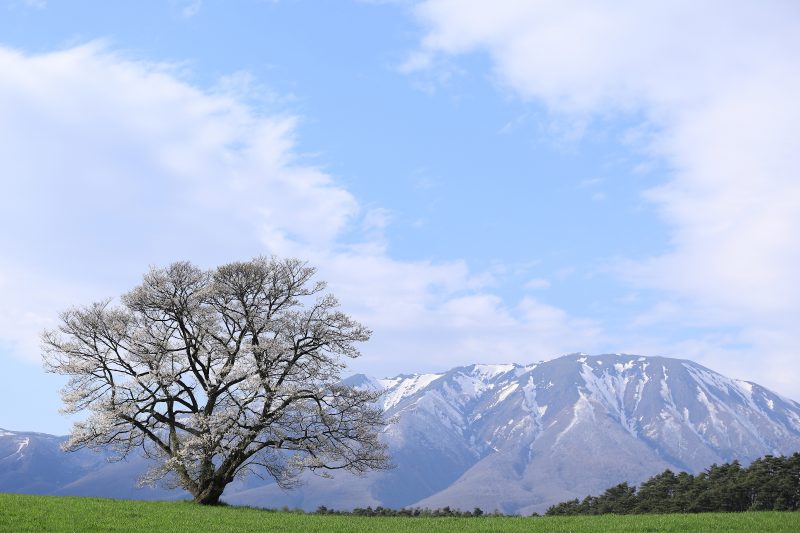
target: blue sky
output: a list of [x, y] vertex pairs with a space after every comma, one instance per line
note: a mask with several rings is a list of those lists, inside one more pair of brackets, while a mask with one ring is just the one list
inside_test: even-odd
[[122, 293], [134, 286], [148, 266], [186, 259], [208, 267], [261, 254], [297, 255], [316, 265], [345, 308], [376, 331], [351, 369], [378, 375], [440, 370], [474, 362], [531, 362], [571, 352], [622, 352], [690, 358], [733, 377], [755, 381], [800, 400], [798, 347], [800, 230], [800, 66], [800, 10], [794, 2], [619, 2], [602, 6], [592, 2], [470, 1], [272, 1], [64, 2], [0, 0], [0, 187], [0, 360], [0, 389], [1, 427], [65, 433], [69, 422], [57, 414], [59, 378], [42, 373], [37, 338], [66, 307]]

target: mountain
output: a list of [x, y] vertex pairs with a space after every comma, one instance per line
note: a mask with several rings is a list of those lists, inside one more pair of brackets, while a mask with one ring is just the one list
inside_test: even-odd
[[0, 428], [0, 491], [8, 492], [35, 493], [49, 492], [53, 487], [62, 486], [69, 483], [84, 472], [102, 464], [100, 458], [80, 453], [66, 457], [59, 447], [64, 438], [40, 433], [24, 432], [11, 432]]
[[60, 495], [76, 495], [142, 499], [173, 499], [186, 494], [158, 488], [136, 488], [136, 480], [148, 468], [145, 459], [135, 456], [123, 461], [111, 462], [109, 453], [98, 453], [86, 450], [69, 453], [62, 452], [61, 447], [67, 438], [34, 432], [16, 432], [0, 429], [0, 492]]
[[[657, 357], [575, 354], [532, 365], [471, 365], [436, 374], [410, 374], [382, 380], [356, 374], [345, 381], [351, 386], [385, 390], [382, 407], [393, 422], [383, 432], [397, 469], [359, 477], [338, 473], [332, 480], [307, 474], [302, 488], [289, 493], [256, 478], [227, 487], [224, 499], [231, 503], [271, 507], [286, 505], [312, 510], [321, 504], [334, 509], [381, 505], [391, 507], [414, 506], [496, 509], [506, 513], [541, 512], [553, 503], [598, 492], [623, 481], [637, 483], [667, 468], [697, 473], [712, 464], [737, 459], [745, 463], [765, 454], [789, 454], [800, 450], [800, 405], [755, 384], [727, 378], [691, 361]], [[17, 482], [25, 487], [17, 491], [99, 494], [95, 487], [107, 487], [114, 478], [120, 490], [133, 486], [134, 472], [109, 473], [108, 466], [89, 466], [90, 473], [63, 485], [82, 468], [62, 465], [49, 490], [41, 480]], [[7, 490], [6, 462], [26, 455], [29, 444], [16, 453], [23, 434], [0, 435], [0, 491]], [[62, 463], [87, 462], [89, 457], [68, 455]], [[47, 454], [27, 460], [33, 465], [53, 458]], [[162, 493], [152, 492], [124, 497], [162, 497]], [[133, 470], [144, 466], [133, 461]]]
[[[419, 505], [433, 507], [456, 505], [465, 509], [472, 506], [518, 513], [541, 512], [554, 502], [595, 493], [622, 481], [636, 483], [667, 468], [697, 472], [713, 463], [737, 459], [746, 462], [768, 453], [790, 453], [800, 449], [800, 406], [756, 385], [728, 379], [694, 363], [672, 359], [611, 355], [592, 357], [574, 355], [527, 367], [493, 367], [490, 373], [478, 366], [454, 370], [432, 383], [435, 394], [448, 399], [464, 422], [458, 428], [470, 440], [490, 448], [474, 448], [482, 457], [445, 489], [420, 500]], [[427, 397], [428, 391], [412, 396]]]

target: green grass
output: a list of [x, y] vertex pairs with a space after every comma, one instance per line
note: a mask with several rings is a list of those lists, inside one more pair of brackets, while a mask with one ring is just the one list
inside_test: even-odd
[[0, 494], [0, 531], [55, 531], [78, 532], [101, 531], [126, 531], [151, 533], [212, 531], [217, 532], [281, 532], [294, 531], [328, 533], [349, 532], [456, 532], [460, 533], [483, 532], [596, 532], [615, 531], [648, 532], [699, 531], [729, 532], [800, 531], [800, 513], [785, 513], [771, 512], [728, 514], [614, 516], [580, 517], [393, 518], [307, 515], [286, 512], [276, 512], [237, 507], [205, 507], [187, 502], [151, 502], [70, 497], [58, 497]]

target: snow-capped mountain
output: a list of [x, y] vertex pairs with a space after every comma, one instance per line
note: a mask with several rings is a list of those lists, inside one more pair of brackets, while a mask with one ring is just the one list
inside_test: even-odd
[[[623, 481], [636, 483], [667, 468], [697, 472], [711, 464], [737, 459], [745, 463], [764, 454], [788, 454], [800, 450], [800, 405], [752, 383], [729, 379], [691, 361], [627, 355], [588, 356], [576, 354], [532, 365], [471, 365], [436, 374], [415, 374], [380, 380], [357, 374], [345, 381], [352, 386], [384, 390], [382, 404], [392, 423], [383, 431], [397, 468], [360, 477], [339, 474], [332, 480], [309, 475], [301, 489], [289, 493], [258, 480], [230, 486], [223, 497], [227, 502], [271, 507], [286, 505], [312, 509], [322, 504], [336, 509], [370, 505], [480, 508], [511, 513], [541, 512], [553, 503], [598, 492]], [[5, 464], [26, 453], [29, 443], [17, 451], [26, 436], [0, 432], [0, 491], [9, 490]], [[82, 477], [82, 483], [71, 482], [71, 493], [92, 494], [92, 481]], [[105, 468], [92, 467], [95, 484], [108, 483]], [[24, 491], [65, 493], [63, 488], [46, 492], [31, 486]], [[135, 476], [128, 472], [129, 481], [132, 488]], [[127, 497], [137, 497], [133, 488]]]
[[730, 379], [688, 360], [622, 355], [589, 356], [576, 354], [533, 365], [471, 365], [436, 374], [403, 375], [389, 379], [374, 379], [359, 374], [346, 380], [352, 386], [384, 389], [383, 406], [387, 415], [395, 421], [384, 430], [397, 469], [357, 478], [339, 475], [334, 481], [307, 476], [305, 487], [286, 494], [269, 485], [229, 495], [227, 499], [258, 506], [270, 501], [314, 510], [319, 504], [337, 508], [372, 505], [478, 508], [513, 513], [543, 512], [552, 503], [599, 492], [622, 481], [637, 483], [667, 468], [697, 472], [713, 464], [738, 459], [745, 463], [764, 454], [788, 454], [800, 450], [800, 405], [752, 383]]

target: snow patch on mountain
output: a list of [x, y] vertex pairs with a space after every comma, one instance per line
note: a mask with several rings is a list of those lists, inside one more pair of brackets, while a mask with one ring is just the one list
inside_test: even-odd
[[631, 377], [625, 374], [626, 370], [633, 368], [633, 363], [619, 364], [614, 365], [616, 373], [604, 369], [601, 376], [596, 375], [591, 366], [584, 362], [581, 367], [581, 374], [585, 387], [594, 401], [601, 404], [610, 412], [614, 414], [624, 428], [635, 437], [637, 433], [635, 421], [628, 418], [625, 405], [625, 394]]
[[[3, 461], [13, 460], [18, 461], [22, 460], [25, 456], [23, 452], [30, 444], [30, 437], [25, 437], [19, 438], [13, 441], [13, 445], [16, 446], [16, 449], [4, 456], [0, 458]], [[16, 434], [9, 432], [0, 433], [0, 437], [9, 437], [16, 436]]]
[[519, 387], [519, 383], [511, 383], [511, 384], [503, 388], [498, 395], [496, 401], [493, 405], [495, 405], [503, 401]]
[[18, 447], [14, 455], [20, 456], [17, 458], [21, 459], [22, 457], [22, 451], [29, 446], [30, 442], [30, 438], [26, 437], [18, 443]]
[[383, 404], [384, 410], [388, 410], [398, 404], [405, 398], [412, 396], [429, 385], [433, 382], [442, 377], [442, 374], [423, 374], [415, 376], [378, 380], [379, 384], [384, 387], [387, 391], [383, 399]]
[[492, 379], [502, 374], [505, 374], [517, 368], [518, 365], [512, 364], [475, 364], [472, 371], [473, 375], [484, 382]]
[[462, 404], [470, 401], [478, 397], [488, 389], [493, 388], [493, 385], [489, 384], [485, 381], [476, 376], [466, 375], [460, 373], [452, 378], [455, 383], [456, 387], [453, 387], [449, 384], [445, 384], [446, 389], [450, 392], [455, 400]]
[[582, 421], [595, 420], [594, 408], [587, 395], [583, 390], [579, 390], [579, 398], [572, 408], [572, 417], [566, 428], [557, 435], [554, 445], [557, 446], [564, 436], [576, 427]]

